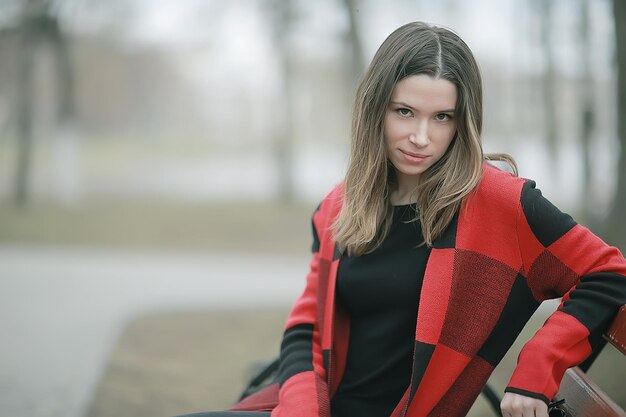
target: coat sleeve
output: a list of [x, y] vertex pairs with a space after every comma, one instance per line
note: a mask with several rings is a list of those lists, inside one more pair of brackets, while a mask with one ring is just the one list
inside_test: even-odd
[[584, 227], [578, 224], [568, 215], [563, 213], [543, 197], [533, 181], [528, 181], [523, 184], [518, 212], [517, 232], [524, 273], [533, 296], [539, 301], [562, 297], [559, 307], [547, 320], [543, 326], [526, 344], [520, 352], [517, 366], [505, 391], [535, 397], [547, 402], [556, 394], [565, 371], [570, 367], [578, 365], [590, 355], [594, 346], [598, 344], [620, 305], [626, 303], [626, 262], [619, 250], [608, 245]]
[[321, 339], [318, 318], [318, 288], [320, 268], [320, 242], [318, 232], [323, 226], [323, 216], [319, 207], [313, 216], [312, 223], [313, 234], [312, 259], [304, 291], [295, 303], [288, 317], [286, 327], [281, 345], [279, 375], [278, 373], [279, 391], [279, 398], [278, 405], [272, 412], [271, 417], [329, 417], [329, 399], [328, 390], [321, 346]]

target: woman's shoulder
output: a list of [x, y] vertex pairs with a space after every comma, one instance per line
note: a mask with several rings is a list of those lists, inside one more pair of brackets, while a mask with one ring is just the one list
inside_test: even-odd
[[322, 200], [318, 206], [315, 211], [315, 217], [322, 217], [326, 219], [330, 219], [335, 217], [339, 212], [343, 204], [344, 194], [344, 183], [339, 183], [332, 188], [326, 195]]
[[335, 185], [322, 199], [318, 209], [323, 208], [328, 209], [332, 207], [336, 207], [336, 206], [340, 207], [343, 202], [344, 194], [344, 186], [343, 182], [342, 182]]
[[481, 180], [474, 194], [474, 199], [482, 203], [514, 205], [517, 206], [520, 202], [520, 198], [524, 185], [530, 180], [519, 177], [512, 173], [501, 169], [485, 161]]

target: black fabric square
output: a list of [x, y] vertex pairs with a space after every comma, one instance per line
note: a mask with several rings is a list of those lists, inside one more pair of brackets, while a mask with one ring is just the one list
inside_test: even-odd
[[282, 386], [290, 377], [302, 372], [313, 370], [313, 324], [303, 323], [291, 327], [285, 331], [281, 345], [280, 362], [278, 376], [279, 384]]
[[330, 362], [331, 350], [327, 349], [324, 349], [322, 353], [323, 355], [323, 365], [327, 372], [327, 375], [330, 376], [329, 370]]
[[528, 286], [525, 278], [520, 274], [518, 274], [512, 286], [510, 294], [497, 322], [491, 333], [483, 345], [478, 351], [478, 355], [493, 366], [497, 366], [529, 319], [539, 306], [539, 302], [535, 300]]
[[593, 336], [594, 332], [602, 333], [609, 324], [626, 298], [626, 280], [623, 275], [607, 272], [600, 272], [582, 276], [581, 280], [571, 292], [568, 300], [564, 302], [562, 311], [574, 317], [586, 327]]
[[416, 340], [414, 350], [414, 356], [413, 367], [414, 365], [411, 384], [412, 383], [409, 401], [413, 399], [415, 393], [422, 380], [428, 365], [435, 349], [435, 345], [425, 343], [417, 341]]
[[319, 237], [315, 223], [311, 220], [312, 230], [313, 240], [312, 247], [311, 249], [312, 253], [318, 253], [320, 249], [320, 241]]
[[433, 241], [432, 247], [437, 249], [456, 248], [456, 240], [458, 224], [459, 216], [459, 212], [457, 212], [452, 219], [449, 225], [444, 231], [438, 238]]
[[525, 217], [533, 233], [542, 244], [546, 248], [556, 241], [574, 227], [576, 223], [571, 216], [562, 212], [543, 196], [540, 190], [535, 187], [535, 181], [527, 181], [523, 186], [521, 197], [521, 203]]
[[339, 249], [338, 245], [335, 242], [334, 244], [333, 261], [340, 259], [342, 254], [340, 250]]

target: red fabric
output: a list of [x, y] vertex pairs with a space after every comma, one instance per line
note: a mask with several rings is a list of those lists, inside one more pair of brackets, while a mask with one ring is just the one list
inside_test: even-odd
[[350, 328], [349, 315], [338, 306], [335, 310], [335, 327], [334, 331], [338, 334], [345, 335], [344, 337], [339, 337], [335, 338], [333, 347], [334, 357], [335, 358], [334, 363], [333, 378], [330, 378], [330, 392], [331, 398], [337, 390], [344, 373], [345, 369], [348, 350], [348, 344], [350, 332]]
[[413, 400], [410, 405], [407, 416], [416, 417], [420, 417], [427, 416], [434, 407], [446, 393], [458, 378], [470, 361], [470, 358], [441, 344], [436, 347], [423, 379], [426, 383], [421, 383], [418, 388]]
[[[512, 269], [518, 271], [521, 265], [517, 245], [511, 242], [503, 243], [500, 237], [515, 238], [516, 218], [514, 214], [515, 206], [510, 205], [512, 201], [517, 203], [523, 180], [510, 176], [510, 174], [499, 171], [497, 175], [490, 175], [495, 168], [487, 166], [487, 175], [483, 176], [479, 189], [472, 195], [463, 208], [459, 217], [457, 237], [455, 247], [482, 254], [508, 266]], [[480, 231], [476, 230], [479, 225]]]
[[[325, 317], [333, 317], [334, 313], [334, 305], [335, 307], [334, 298], [335, 294], [334, 289], [336, 285], [336, 280], [338, 263], [336, 260], [329, 263], [329, 276], [327, 280], [328, 289], [324, 292], [320, 292], [320, 300], [324, 300], [320, 305], [320, 310]], [[322, 349], [327, 350], [332, 348], [332, 339], [330, 336], [333, 332], [334, 321], [329, 320], [327, 321], [322, 321], [320, 326], [323, 330], [325, 337], [323, 337], [321, 341], [322, 345]]]
[[590, 273], [609, 270], [617, 271], [623, 274], [626, 269], [623, 263], [623, 257], [617, 248], [606, 245], [601, 239], [594, 235], [586, 228], [578, 224], [563, 237], [549, 247], [550, 252], [560, 259], [566, 259], [569, 267], [579, 276]]
[[516, 226], [517, 230], [517, 237], [519, 246], [525, 248], [520, 253], [522, 264], [522, 273], [526, 274], [528, 271], [524, 268], [533, 264], [536, 258], [546, 250], [534, 235], [528, 223], [524, 221], [519, 221]]
[[461, 415], [465, 416], [473, 404], [493, 370], [493, 366], [479, 357], [475, 357], [467, 366], [462, 374], [457, 378], [455, 382], [430, 413], [430, 417], [448, 417], [456, 415]]
[[278, 382], [271, 385], [260, 390], [245, 398], [234, 406], [229, 409], [232, 411], [270, 411], [278, 405], [278, 395], [279, 391]]
[[304, 372], [295, 375], [286, 381], [280, 389], [279, 396], [279, 404], [272, 410], [271, 417], [330, 417], [328, 394], [325, 384], [315, 372]]
[[551, 398], [558, 390], [559, 384], [566, 370], [574, 364], [582, 362], [592, 351], [587, 339], [589, 331], [573, 317], [558, 311], [548, 319], [546, 323], [526, 345], [520, 354], [517, 366], [508, 385], [510, 387], [527, 391], [541, 393], [547, 393], [546, 397]]
[[[317, 300], [326, 300], [328, 296], [329, 281], [330, 271], [332, 263], [331, 261], [322, 258], [320, 261], [320, 271], [318, 275]], [[317, 302], [316, 316], [318, 328], [326, 334], [329, 330], [332, 323], [330, 321], [326, 322], [324, 317], [332, 317], [326, 314], [324, 302]], [[331, 347], [325, 345], [326, 340], [322, 340], [322, 345], [321, 346], [322, 350], [330, 348]]]
[[418, 312], [416, 335], [417, 340], [433, 345], [438, 342], [448, 306], [449, 296], [451, 288], [454, 260], [454, 249], [432, 249], [425, 272], [425, 276], [436, 276], [437, 279], [425, 279], [422, 285], [422, 294], [430, 294], [431, 296], [421, 296]]

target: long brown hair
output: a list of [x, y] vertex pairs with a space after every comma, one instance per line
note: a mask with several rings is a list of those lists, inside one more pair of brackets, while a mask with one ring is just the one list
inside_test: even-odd
[[479, 68], [470, 49], [462, 39], [450, 30], [416, 21], [398, 28], [385, 40], [376, 53], [357, 90], [353, 114], [350, 160], [344, 184], [345, 190], [343, 207], [332, 227], [335, 239], [340, 248], [352, 255], [367, 253], [380, 245], [388, 233], [391, 224], [392, 209], [389, 197], [395, 183], [395, 173], [387, 158], [384, 142], [384, 116], [393, 90], [397, 82], [410, 75], [424, 74], [448, 80], [455, 84], [458, 95], [455, 112], [457, 127], [455, 136], [443, 157], [420, 176], [420, 181], [415, 191], [418, 210], [416, 215], [421, 223], [425, 244], [430, 245], [445, 230], [465, 199], [478, 184], [482, 174], [482, 164], [485, 159], [504, 160], [512, 166], [516, 174], [517, 168], [512, 158], [503, 154], [484, 155], [480, 138], [482, 127], [482, 83]]

